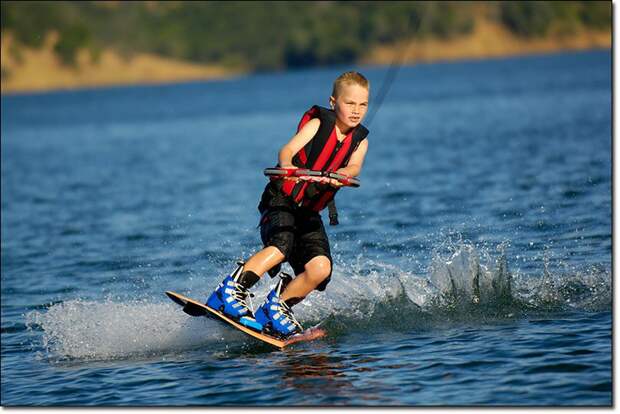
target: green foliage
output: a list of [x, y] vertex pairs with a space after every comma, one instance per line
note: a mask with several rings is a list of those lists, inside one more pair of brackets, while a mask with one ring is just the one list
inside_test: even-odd
[[1, 24], [2, 30], [11, 29], [14, 33], [16, 40], [28, 46], [34, 47], [38, 47], [42, 46], [45, 36], [48, 32], [61, 24], [64, 7], [59, 7], [55, 2], [35, 1], [3, 1], [1, 4]]
[[76, 55], [78, 50], [87, 46], [90, 44], [90, 40], [91, 34], [86, 26], [79, 24], [73, 24], [66, 27], [61, 27], [60, 37], [54, 48], [54, 50], [64, 64], [69, 65], [74, 65], [76, 62]]
[[612, 3], [609, 1], [582, 1], [583, 6], [581, 10], [579, 18], [586, 26], [598, 29], [608, 29], [612, 27]]
[[612, 20], [611, 3], [606, 1], [506, 1], [501, 3], [500, 10], [501, 21], [516, 34], [526, 37], [538, 37], [546, 35], [553, 25], [561, 33], [573, 33], [583, 26], [601, 29], [607, 29], [611, 27]]
[[474, 21], [472, 16], [464, 13], [463, 12], [460, 7], [453, 3], [441, 4], [442, 11], [436, 12], [431, 24], [431, 32], [435, 35], [441, 38], [451, 38], [458, 34], [467, 33], [471, 32], [474, 27]]
[[526, 37], [542, 36], [546, 34], [553, 19], [553, 8], [549, 1], [509, 1], [501, 3], [501, 19], [511, 31], [519, 35]]
[[[469, 2], [441, 1], [336, 1], [302, 2], [181, 1], [159, 2], [126, 1], [118, 2], [64, 1], [2, 1], [1, 6], [1, 29], [12, 31], [18, 43], [39, 48], [46, 34], [54, 29], [61, 37], [54, 49], [64, 63], [73, 65], [78, 49], [87, 47], [93, 52], [109, 46], [127, 55], [137, 52], [147, 52], [204, 63], [214, 63], [259, 70], [267, 70], [356, 62], [370, 47], [416, 38], [451, 38], [471, 31], [474, 26], [476, 8]], [[484, 3], [485, 8], [495, 10], [501, 21], [515, 33], [524, 36], [543, 36], [553, 27], [560, 27], [561, 31], [571, 32], [580, 27], [609, 28], [611, 24], [611, 5], [607, 2], [553, 2], [541, 1], [533, 2], [509, 1]]]

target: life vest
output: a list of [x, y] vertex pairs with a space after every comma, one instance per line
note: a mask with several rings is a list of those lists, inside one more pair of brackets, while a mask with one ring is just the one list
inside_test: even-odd
[[[297, 129], [298, 133], [311, 119], [319, 118], [321, 122], [318, 131], [314, 136], [293, 158], [293, 164], [300, 168], [324, 171], [335, 171], [347, 164], [351, 156], [363, 139], [367, 136], [369, 131], [361, 124], [351, 130], [342, 141], [338, 141], [336, 129], [336, 116], [335, 111], [315, 105], [303, 114]], [[303, 181], [295, 182], [291, 180], [285, 180], [281, 188], [284, 193], [292, 198], [297, 204], [318, 212], [325, 208], [334, 197], [338, 189], [325, 184]]]

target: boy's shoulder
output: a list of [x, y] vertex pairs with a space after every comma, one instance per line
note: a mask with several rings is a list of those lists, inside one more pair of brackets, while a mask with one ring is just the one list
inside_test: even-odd
[[317, 105], [313, 105], [311, 108], [305, 111], [302, 117], [302, 120], [312, 120], [316, 119], [329, 121], [333, 120], [334, 122], [336, 118], [335, 113], [332, 109], [327, 108]]
[[316, 130], [321, 126], [321, 120], [318, 118], [313, 118], [305, 122], [302, 127], [301, 125], [300, 131], [302, 129], [309, 130], [307, 129]]

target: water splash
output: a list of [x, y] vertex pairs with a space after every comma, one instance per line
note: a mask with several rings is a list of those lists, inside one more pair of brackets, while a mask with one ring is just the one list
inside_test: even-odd
[[[553, 273], [547, 261], [540, 276], [523, 275], [509, 270], [505, 244], [496, 246], [496, 255], [463, 241], [435, 255], [425, 275], [418, 275], [393, 265], [359, 257], [351, 264], [337, 266], [328, 289], [322, 293], [314, 293], [294, 308], [297, 316], [306, 327], [323, 321], [332, 335], [363, 330], [400, 330], [429, 329], [449, 322], [466, 321], [482, 324], [494, 318], [511, 318], [535, 314], [575, 310], [604, 311], [611, 308], [611, 291], [610, 272], [603, 267], [593, 266], [585, 270]], [[43, 330], [42, 346], [48, 353], [57, 357], [75, 359], [112, 359], [165, 353], [231, 343], [243, 343], [247, 338], [242, 334], [223, 327], [216, 322], [205, 318], [192, 318], [182, 312], [176, 304], [166, 302], [163, 293], [161, 298], [149, 298], [120, 303], [109, 299], [101, 302], [76, 300], [54, 304], [45, 311], [34, 310], [27, 315], [28, 327]], [[264, 277], [254, 290], [259, 301], [266, 296], [277, 280]]]
[[365, 320], [384, 320], [386, 315], [378, 315], [379, 310], [383, 310], [395, 318], [407, 319], [407, 315], [392, 312], [386, 304], [403, 307], [406, 312], [415, 314], [410, 319], [429, 317], [436, 321], [446, 317], [455, 318], [464, 317], [486, 319], [490, 317], [511, 317], [530, 314], [579, 310], [586, 311], [605, 311], [611, 308], [611, 272], [602, 266], [591, 266], [587, 269], [565, 268], [563, 272], [552, 272], [546, 260], [540, 275], [521, 274], [517, 271], [510, 271], [507, 253], [508, 243], [502, 243], [492, 248], [480, 248], [471, 243], [461, 240], [437, 250], [425, 275], [419, 275], [390, 264], [369, 260], [360, 260], [350, 265], [337, 266], [329, 288], [324, 294], [311, 296], [295, 308], [296, 313], [310, 319], [319, 320], [334, 316]]
[[192, 318], [182, 312], [173, 303], [149, 303], [144, 300], [120, 303], [109, 300], [102, 302], [73, 300], [52, 305], [46, 312], [32, 311], [26, 315], [27, 323], [31, 329], [42, 329], [44, 332], [41, 345], [48, 354], [56, 357], [74, 359], [112, 359], [159, 354], [176, 350], [187, 350], [229, 340], [236, 340], [242, 335], [220, 327], [216, 322], [203, 318]]

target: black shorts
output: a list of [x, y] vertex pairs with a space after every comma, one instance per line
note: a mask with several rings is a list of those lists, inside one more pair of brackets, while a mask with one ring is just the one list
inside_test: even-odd
[[[292, 267], [296, 276], [305, 270], [305, 264], [315, 257], [320, 256], [326, 256], [332, 265], [332, 260], [328, 238], [320, 214], [314, 211], [298, 206], [288, 197], [282, 193], [273, 181], [265, 189], [259, 205], [259, 211], [261, 212], [260, 227], [261, 238], [265, 247], [270, 246], [275, 246], [285, 255], [285, 259]], [[315, 289], [321, 291], [325, 289], [331, 278], [331, 274]], [[269, 271], [273, 277], [279, 270], [279, 266]]]

